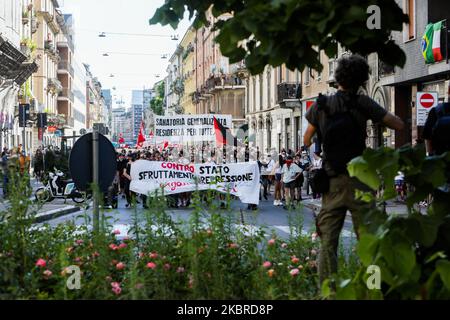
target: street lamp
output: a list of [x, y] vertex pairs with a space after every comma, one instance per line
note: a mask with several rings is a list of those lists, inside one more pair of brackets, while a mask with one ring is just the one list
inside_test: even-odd
[[101, 32], [99, 35], [100, 38], [105, 38], [106, 37], [106, 33], [105, 32]]

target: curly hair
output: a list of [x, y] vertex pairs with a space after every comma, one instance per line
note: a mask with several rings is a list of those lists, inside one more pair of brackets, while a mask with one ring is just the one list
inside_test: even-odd
[[354, 54], [348, 57], [343, 57], [338, 60], [338, 65], [335, 71], [335, 79], [338, 84], [347, 90], [357, 91], [369, 78], [369, 66], [367, 62], [364, 58], [359, 55]]

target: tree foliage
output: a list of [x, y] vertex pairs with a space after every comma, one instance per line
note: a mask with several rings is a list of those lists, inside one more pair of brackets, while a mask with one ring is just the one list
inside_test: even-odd
[[[245, 0], [166, 0], [164, 5], [158, 8], [149, 24], [171, 25], [175, 29], [187, 10], [190, 18], [195, 17], [194, 24], [196, 28], [210, 24], [206, 14], [212, 5], [212, 16], [217, 17], [223, 14], [233, 12], [233, 17], [225, 21], [217, 21], [213, 27], [220, 31], [216, 39], [220, 46], [221, 51], [233, 63], [245, 59], [247, 67], [252, 74], [260, 74], [266, 65], [278, 66], [284, 63], [291, 70], [297, 69], [302, 70], [307, 66], [320, 71], [322, 67], [317, 50], [324, 50], [328, 57], [334, 57], [337, 52], [337, 42], [350, 51], [364, 55], [376, 52], [382, 61], [391, 65], [404, 66], [406, 59], [404, 52], [390, 39], [392, 30], [402, 30], [403, 23], [407, 23], [409, 19], [398, 6], [394, 0], [348, 0], [344, 1], [326, 0]], [[368, 30], [367, 21], [372, 13], [367, 13], [369, 5], [377, 5], [381, 11], [381, 29]]]
[[157, 85], [155, 98], [154, 96], [150, 102], [150, 106], [153, 112], [157, 115], [164, 115], [164, 109], [165, 89], [165, 84], [166, 83], [162, 82]]
[[[450, 153], [439, 156], [425, 157], [425, 150], [423, 146], [412, 147], [406, 146], [397, 150], [382, 148], [375, 150], [368, 149], [362, 156], [353, 160], [349, 165], [349, 172], [376, 191], [384, 187], [384, 195], [379, 199], [374, 198], [372, 193], [360, 194], [367, 202], [392, 200], [395, 196], [393, 181], [398, 170], [403, 172], [407, 183], [411, 186], [407, 200], [408, 215], [387, 215], [382, 206], [363, 213], [359, 242], [357, 250], [362, 266], [353, 279], [341, 282], [337, 292], [337, 299], [361, 299], [379, 297], [379, 291], [368, 290], [366, 283], [368, 276], [366, 269], [372, 265], [379, 266], [381, 273], [381, 290], [385, 299], [450, 299], [450, 193], [442, 188], [450, 178]], [[417, 204], [431, 194], [433, 195], [433, 201], [425, 215], [419, 211]]]

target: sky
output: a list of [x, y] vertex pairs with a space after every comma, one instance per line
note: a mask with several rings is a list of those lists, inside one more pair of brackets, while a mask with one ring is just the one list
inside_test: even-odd
[[[74, 14], [75, 24], [75, 49], [78, 62], [89, 64], [94, 75], [98, 77], [104, 89], [117, 89], [112, 91], [115, 101], [123, 100], [128, 108], [131, 100], [131, 91], [135, 89], [152, 88], [153, 84], [165, 77], [168, 60], [181, 40], [190, 23], [188, 19], [184, 19], [177, 30], [173, 30], [170, 26], [152, 25], [150, 26], [148, 22], [158, 7], [163, 4], [165, 0], [59, 0], [62, 13]], [[110, 33], [157, 35], [157, 36], [115, 35]], [[105, 32], [107, 37], [103, 38], [98, 36], [101, 32]], [[178, 35], [178, 41], [171, 40], [172, 35]], [[168, 54], [167, 60], [160, 57], [164, 54]], [[108, 53], [109, 57], [104, 57], [103, 53]], [[155, 75], [160, 75], [159, 79]]]

